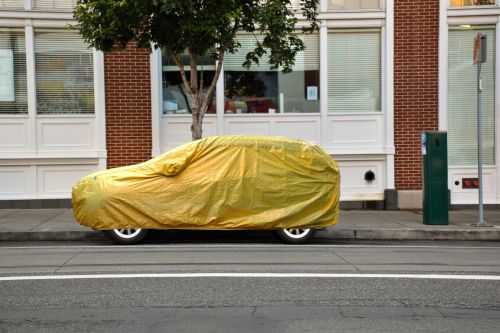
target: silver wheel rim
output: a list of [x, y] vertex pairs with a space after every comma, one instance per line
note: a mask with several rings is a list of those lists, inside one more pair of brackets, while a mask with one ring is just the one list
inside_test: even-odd
[[311, 229], [310, 228], [304, 229], [293, 229], [289, 228], [287, 229], [283, 229], [283, 232], [289, 237], [295, 239], [300, 239], [306, 237], [311, 231]]
[[130, 239], [135, 237], [139, 235], [142, 229], [138, 228], [140, 229], [114, 229], [113, 231], [118, 237], [126, 239]]

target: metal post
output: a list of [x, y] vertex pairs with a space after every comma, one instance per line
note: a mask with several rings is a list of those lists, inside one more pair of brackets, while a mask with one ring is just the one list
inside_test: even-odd
[[483, 208], [483, 188], [482, 165], [482, 147], [481, 124], [481, 95], [483, 87], [482, 80], [482, 63], [486, 61], [486, 55], [487, 51], [486, 36], [478, 33], [474, 41], [474, 63], [477, 64], [477, 137], [478, 159], [478, 183], [479, 206], [479, 215], [478, 222], [473, 226], [482, 227], [487, 227], [491, 226], [484, 223]]
[[484, 226], [483, 211], [483, 193], [482, 170], [482, 157], [481, 122], [481, 102], [482, 84], [481, 61], [479, 61], [477, 65], [477, 127], [477, 132], [478, 154], [478, 176], [479, 208], [479, 215], [478, 226]]

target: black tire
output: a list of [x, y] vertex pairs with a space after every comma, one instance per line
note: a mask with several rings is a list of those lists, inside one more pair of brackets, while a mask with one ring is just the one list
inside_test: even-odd
[[114, 229], [112, 230], [107, 230], [106, 232], [109, 237], [116, 243], [122, 245], [131, 245], [140, 243], [144, 239], [148, 232], [148, 229]]
[[314, 236], [316, 232], [316, 229], [308, 228], [302, 228], [297, 229], [291, 228], [276, 230], [276, 235], [284, 242], [288, 244], [304, 244], [309, 242]]

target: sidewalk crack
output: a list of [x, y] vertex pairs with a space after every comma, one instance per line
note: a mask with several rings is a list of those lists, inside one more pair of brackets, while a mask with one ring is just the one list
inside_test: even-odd
[[34, 230], [35, 229], [47, 222], [65, 213], [66, 211], [64, 210], [54, 216], [52, 216], [46, 219], [42, 222], [35, 226], [30, 229], [30, 230]]

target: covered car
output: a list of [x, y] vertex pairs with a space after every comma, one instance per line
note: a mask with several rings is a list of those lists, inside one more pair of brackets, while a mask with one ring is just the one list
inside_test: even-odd
[[279, 236], [287, 242], [300, 243], [309, 240], [316, 230], [335, 224], [338, 220], [339, 210], [340, 180], [339, 169], [333, 158], [316, 145], [283, 137], [237, 136], [215, 136], [185, 144], [143, 163], [96, 172], [85, 177], [74, 185], [72, 191], [72, 200], [74, 215], [80, 224], [98, 230], [107, 230], [112, 239], [121, 244], [136, 243], [142, 240], [148, 229], [249, 230], [276, 230]]

